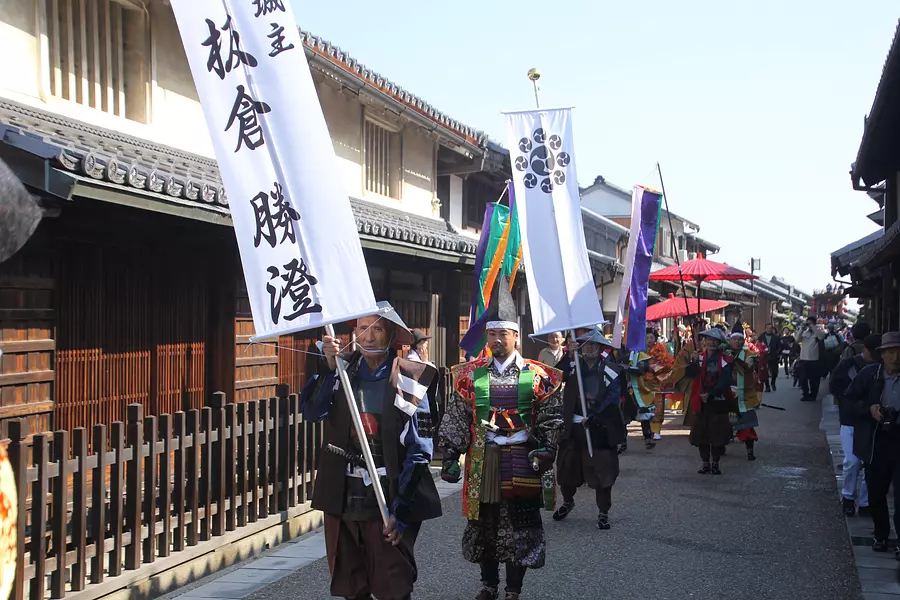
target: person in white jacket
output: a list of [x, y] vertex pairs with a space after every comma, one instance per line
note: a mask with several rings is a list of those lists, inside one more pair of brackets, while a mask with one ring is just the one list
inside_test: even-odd
[[825, 339], [826, 333], [821, 325], [817, 325], [815, 317], [809, 316], [806, 321], [806, 325], [797, 333], [797, 340], [801, 348], [797, 369], [802, 394], [801, 401], [816, 401], [822, 375], [819, 368], [821, 355], [820, 342]]

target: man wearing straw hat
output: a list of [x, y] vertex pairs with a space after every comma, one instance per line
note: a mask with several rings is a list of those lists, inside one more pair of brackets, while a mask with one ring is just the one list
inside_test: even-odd
[[[413, 551], [421, 521], [441, 516], [440, 500], [428, 467], [433, 455], [433, 428], [429, 399], [434, 397], [438, 371], [428, 364], [398, 358], [397, 349], [412, 341], [412, 334], [388, 302], [379, 302], [379, 314], [360, 318], [355, 325], [357, 351], [343, 356], [367, 439], [357, 437], [336, 369], [341, 350], [339, 340], [326, 336], [321, 343], [327, 366], [325, 376], [316, 376], [302, 389], [300, 406], [305, 420], [325, 420], [323, 447], [311, 505], [324, 513], [327, 559], [332, 576], [331, 595], [352, 599], [409, 600], [418, 574]], [[390, 509], [389, 523], [384, 527], [373, 484], [383, 486]], [[376, 465], [377, 477], [372, 477], [361, 460], [362, 444], [368, 445]]]
[[562, 426], [561, 371], [521, 357], [517, 350], [519, 330], [515, 308], [506, 278], [499, 277], [487, 316], [487, 345], [493, 355], [454, 367], [453, 387], [439, 431], [439, 442], [444, 454], [443, 479], [454, 483], [460, 479], [459, 456], [466, 453], [463, 513], [468, 521], [462, 540], [463, 555], [468, 561], [480, 564], [482, 588], [475, 600], [497, 600], [499, 591], [499, 564], [506, 563], [506, 600], [518, 600], [526, 571], [544, 566], [546, 545], [540, 512], [542, 505], [542, 474], [552, 469], [556, 453], [558, 432]]
[[[598, 327], [576, 339], [580, 344], [581, 376], [588, 416], [583, 415], [580, 401], [578, 376], [573, 356], [567, 356], [558, 366], [566, 377], [563, 404], [564, 427], [561, 431], [557, 464], [557, 477], [562, 491], [563, 503], [553, 516], [554, 521], [564, 520], [575, 507], [574, 498], [577, 488], [586, 483], [595, 492], [598, 511], [598, 527], [602, 530], [610, 529], [609, 514], [612, 504], [611, 491], [619, 473], [618, 446], [624, 442], [627, 432], [619, 405], [623, 382], [622, 374], [623, 368], [611, 359], [613, 347]], [[591, 432], [592, 453], [588, 451], [586, 429]]]
[[[881, 345], [876, 349], [880, 354], [880, 362], [866, 366], [860, 371], [847, 390], [846, 397], [851, 400], [858, 417], [854, 427], [853, 438], [854, 454], [865, 462], [866, 480], [874, 529], [873, 550], [886, 553], [891, 530], [891, 520], [888, 507], [887, 496], [892, 484], [900, 481], [900, 332], [889, 332], [882, 336]], [[900, 493], [894, 490], [894, 531], [900, 531]], [[894, 547], [895, 556], [900, 560], [900, 548]]]

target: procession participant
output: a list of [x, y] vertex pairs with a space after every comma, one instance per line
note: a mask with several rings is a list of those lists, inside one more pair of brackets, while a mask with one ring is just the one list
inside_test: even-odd
[[[557, 477], [563, 496], [562, 506], [552, 515], [555, 522], [565, 519], [574, 507], [576, 490], [585, 483], [594, 490], [598, 509], [598, 528], [605, 530], [610, 528], [609, 514], [612, 504], [612, 488], [619, 473], [618, 449], [628, 433], [619, 407], [621, 394], [622, 368], [611, 359], [612, 346], [599, 328], [577, 338], [581, 345], [581, 375], [588, 417], [584, 417], [580, 400], [578, 376], [573, 357], [567, 356], [558, 365], [565, 378], [563, 405], [563, 428], [560, 434], [557, 462]], [[588, 450], [585, 428], [590, 431], [593, 456]]]
[[780, 340], [780, 347], [781, 363], [784, 367], [784, 373], [787, 378], [790, 374], [790, 370], [793, 364], [793, 347], [795, 343], [795, 339], [788, 327], [783, 327], [782, 334]]
[[674, 373], [690, 380], [688, 407], [685, 412], [690, 413], [689, 419], [692, 423], [690, 434], [690, 443], [698, 448], [702, 461], [702, 466], [698, 473], [720, 475], [721, 471], [719, 467], [719, 459], [730, 439], [732, 432], [729, 414], [732, 410], [733, 404], [730, 386], [732, 375], [732, 359], [719, 347], [726, 344], [725, 338], [719, 329], [713, 328], [699, 333], [704, 347], [703, 351], [692, 353], [690, 362]]
[[643, 379], [644, 375], [650, 371], [650, 355], [643, 352], [629, 352], [626, 348], [622, 347], [619, 352], [624, 359], [626, 368], [624, 372], [624, 388], [622, 404], [622, 410], [624, 421], [627, 425], [636, 420], [640, 423], [642, 437], [647, 451], [655, 448], [656, 444], [653, 438], [653, 433], [650, 422], [654, 415], [653, 410], [653, 393], [641, 387], [647, 385]]
[[439, 444], [444, 454], [442, 478], [453, 483], [460, 479], [459, 456], [466, 453], [463, 514], [468, 520], [461, 544], [465, 560], [480, 564], [482, 589], [475, 600], [495, 600], [498, 596], [500, 563], [506, 563], [506, 600], [518, 600], [527, 568], [537, 569], [544, 565], [546, 546], [540, 511], [542, 504], [542, 474], [553, 468], [559, 431], [562, 426], [562, 372], [524, 358], [518, 352], [519, 331], [514, 304], [505, 277], [501, 277], [493, 294], [487, 325], [487, 342], [492, 355], [453, 368], [453, 389], [439, 431]]
[[[331, 595], [352, 599], [409, 600], [417, 577], [414, 546], [422, 521], [441, 516], [441, 502], [429, 470], [433, 449], [433, 430], [429, 400], [433, 396], [438, 372], [427, 364], [398, 358], [397, 348], [411, 341], [412, 336], [399, 316], [386, 302], [379, 302], [379, 315], [358, 318], [356, 325], [356, 344], [359, 350], [343, 357], [367, 437], [362, 441], [357, 435], [336, 369], [340, 340], [326, 336], [321, 343], [325, 359], [324, 374], [315, 376], [302, 390], [300, 403], [304, 420], [325, 422], [322, 451], [311, 506], [324, 512], [326, 550], [331, 576]], [[363, 443], [367, 443], [375, 460], [378, 477], [374, 483], [383, 487], [390, 510], [389, 524], [383, 525], [370, 474], [360, 457]]]
[[744, 335], [738, 332], [731, 334], [729, 352], [734, 361], [732, 385], [736, 388], [735, 394], [737, 401], [737, 421], [733, 424], [732, 429], [738, 440], [744, 443], [746, 448], [748, 461], [756, 461], [754, 446], [759, 437], [754, 427], [758, 426], [758, 416], [755, 410], [761, 405], [761, 399], [758, 369], [763, 361], [751, 342], [745, 342]]
[[564, 339], [561, 332], [553, 332], [547, 336], [548, 347], [541, 349], [538, 358], [538, 362], [553, 367], [563, 359], [564, 350], [563, 345]]
[[663, 393], [669, 391], [672, 368], [675, 358], [659, 340], [658, 332], [653, 329], [647, 329], [646, 336], [647, 353], [650, 357], [649, 365], [650, 369], [643, 377], [645, 387], [653, 392], [654, 416], [651, 420], [650, 424], [653, 435], [653, 439], [657, 441], [661, 439], [661, 430], [665, 415], [665, 397]]
[[412, 329], [413, 342], [406, 359], [418, 362], [422, 362], [430, 365], [435, 366], [429, 359], [428, 348], [431, 337], [426, 334], [420, 329]]
[[773, 323], [767, 323], [765, 327], [765, 332], [759, 336], [759, 341], [765, 344], [767, 351], [765, 361], [768, 377], [764, 379], [765, 391], [777, 391], [777, 387], [778, 367], [780, 359], [780, 354], [781, 338], [778, 334]]

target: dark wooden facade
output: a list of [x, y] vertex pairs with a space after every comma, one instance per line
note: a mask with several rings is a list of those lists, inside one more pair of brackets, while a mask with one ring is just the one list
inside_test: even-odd
[[[277, 343], [250, 343], [254, 328], [232, 228], [104, 202], [76, 198], [54, 218], [46, 219], [23, 250], [0, 268], [0, 437], [7, 437], [6, 422], [24, 416], [30, 431], [66, 430], [123, 420], [128, 404], [141, 404], [145, 415], [157, 415], [202, 408], [214, 392], [223, 391], [240, 403], [274, 396], [276, 384], [286, 384], [297, 393], [315, 369], [314, 344], [323, 332], [311, 331], [280, 338]], [[438, 365], [455, 364], [459, 358], [457, 343], [465, 332], [471, 281], [470, 266], [464, 291], [462, 265], [376, 250], [365, 250], [376, 298], [389, 300], [408, 324], [432, 334], [431, 357]], [[338, 329], [349, 344], [351, 329], [346, 326]]]

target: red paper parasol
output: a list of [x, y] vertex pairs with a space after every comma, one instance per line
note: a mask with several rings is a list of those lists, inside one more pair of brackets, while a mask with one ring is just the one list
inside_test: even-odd
[[[679, 281], [683, 278], [695, 282], [698, 286], [697, 300], [698, 312], [704, 312], [699, 310], [700, 306], [699, 288], [703, 281], [712, 280], [748, 280], [757, 279], [759, 277], [728, 265], [705, 259], [702, 253], [694, 259], [659, 270], [650, 274], [649, 280], [662, 281]], [[682, 297], [681, 302], [687, 305], [687, 301]]]
[[656, 321], [668, 318], [685, 316], [714, 311], [726, 307], [730, 303], [722, 301], [705, 299], [700, 300], [699, 306], [686, 303], [683, 298], [676, 298], [673, 294], [669, 294], [668, 299], [648, 307], [646, 314], [647, 321]]
[[731, 266], [705, 259], [701, 253], [697, 258], [650, 273], [650, 280], [663, 281], [678, 281], [683, 277], [698, 283], [707, 280], [742, 280], [759, 279], [756, 276]]

